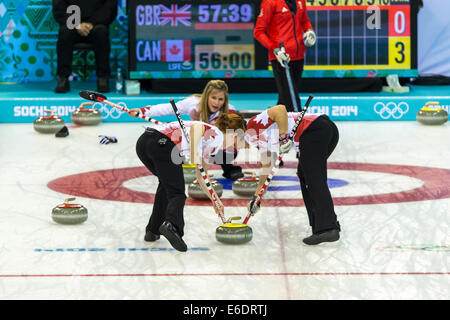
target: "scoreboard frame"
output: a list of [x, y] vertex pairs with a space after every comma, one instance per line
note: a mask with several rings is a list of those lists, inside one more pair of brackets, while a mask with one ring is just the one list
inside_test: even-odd
[[[418, 75], [417, 66], [417, 22], [418, 2], [414, 0], [306, 0], [309, 18], [316, 30], [318, 40], [315, 46], [307, 49], [303, 78], [348, 78], [383, 77], [391, 74], [397, 74], [401, 77], [414, 77]], [[163, 46], [171, 41], [181, 41], [180, 47], [188, 48], [189, 53], [185, 58], [188, 68], [184, 70], [184, 65], [178, 64], [178, 69], [161, 70], [161, 62], [156, 69], [156, 63], [139, 64], [137, 57], [140, 48], [136, 38], [137, 24], [137, 6], [164, 4], [164, 1], [152, 0], [127, 0], [127, 7], [129, 15], [128, 68], [128, 79], [233, 78], [272, 78], [273, 74], [267, 58], [267, 50], [254, 39], [248, 43], [197, 43], [191, 39], [183, 41], [174, 39], [183, 39], [183, 35], [176, 32], [177, 28], [165, 29], [174, 32], [163, 40], [157, 37]], [[388, 63], [384, 64], [350, 63], [344, 64], [341, 58], [340, 64], [329, 64], [331, 55], [335, 60], [336, 54], [330, 55], [330, 33], [324, 37], [322, 30], [313, 21], [326, 22], [330, 25], [330, 19], [314, 20], [312, 16], [325, 13], [336, 12], [342, 17], [344, 11], [351, 12], [352, 18], [354, 13], [366, 11], [370, 8], [380, 9], [384, 16], [388, 16], [388, 36], [376, 38], [377, 48], [379, 40], [381, 48], [388, 46]], [[262, 0], [175, 0], [170, 2], [182, 6], [188, 4], [200, 7], [223, 6], [223, 10], [212, 18], [216, 12], [201, 17], [205, 23], [199, 25], [219, 28], [224, 25], [220, 32], [224, 32], [231, 26], [252, 34]], [[247, 10], [240, 10], [245, 16], [231, 23], [222, 23], [232, 18], [231, 12], [225, 13], [232, 5], [243, 9], [248, 3], [253, 6], [251, 22]], [[328, 41], [328, 53], [321, 49], [320, 57], [327, 56], [328, 64], [310, 63], [314, 55], [318, 56], [319, 47], [323, 47], [325, 37]], [[357, 43], [356, 37], [343, 37], [341, 26], [339, 57], [344, 56], [342, 43]], [[199, 19], [200, 9], [195, 15], [191, 15]], [[357, 51], [354, 55], [360, 58], [357, 49], [351, 49]], [[399, 34], [396, 29], [406, 31]], [[339, 24], [344, 24], [341, 17]], [[364, 34], [364, 45], [366, 45], [366, 39]], [[367, 36], [367, 44], [371, 41]], [[248, 33], [244, 38], [249, 39]], [[200, 28], [197, 32], [202, 33]]]

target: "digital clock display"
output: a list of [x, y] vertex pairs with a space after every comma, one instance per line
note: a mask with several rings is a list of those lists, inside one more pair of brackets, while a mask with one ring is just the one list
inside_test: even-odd
[[251, 4], [246, 4], [221, 4], [199, 5], [198, 8], [198, 21], [202, 23], [217, 22], [229, 22], [233, 23], [242, 22], [252, 22], [254, 14], [254, 9]]
[[196, 70], [254, 70], [254, 45], [224, 45], [196, 45], [195, 50], [196, 55], [195, 58], [196, 63], [195, 66]]
[[[258, 0], [238, 1], [195, 1], [177, 0], [168, 2], [159, 0], [130, 0], [129, 4], [130, 18], [135, 24], [130, 26], [130, 32], [133, 36], [132, 45], [130, 44], [131, 65], [133, 70], [150, 73], [150, 77], [184, 77], [189, 78], [201, 76], [207, 76], [212, 73], [218, 73], [221, 77], [234, 75], [236, 71], [250, 71], [255, 70], [255, 41], [253, 37], [253, 32], [259, 7]], [[267, 62], [265, 68], [267, 72]]]
[[[253, 33], [257, 18], [260, 13], [261, 0], [128, 0], [129, 26], [129, 75], [130, 79], [187, 78], [208, 78], [273, 77], [267, 51], [254, 38]], [[306, 0], [307, 14], [317, 36], [316, 45], [307, 49], [305, 59], [304, 77], [352, 77], [385, 76], [392, 73], [405, 77], [417, 75], [417, 28], [416, 3], [411, 0]]]

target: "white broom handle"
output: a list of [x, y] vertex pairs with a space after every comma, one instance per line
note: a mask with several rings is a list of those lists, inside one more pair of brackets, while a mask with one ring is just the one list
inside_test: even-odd
[[[275, 163], [264, 184], [261, 188], [255, 201], [254, 206], [257, 206], [261, 201], [262, 197], [265, 193], [275, 173], [279, 167], [279, 165], [282, 159], [282, 155], [278, 155], [278, 157]], [[310, 95], [307, 102], [306, 102], [305, 106], [301, 112], [299, 117], [290, 133], [289, 138], [289, 139], [293, 139], [298, 128], [310, 103], [314, 96]], [[247, 223], [251, 216], [251, 212], [249, 212], [245, 218], [243, 222], [243, 224], [247, 224]]]
[[[218, 208], [220, 207], [215, 193], [207, 175], [203, 167], [199, 164], [198, 163], [197, 167], [199, 170], [210, 194], [214, 205]], [[177, 107], [173, 99], [171, 99], [170, 102], [180, 125], [188, 143], [190, 144], [190, 141], [188, 133]], [[219, 217], [225, 225], [226, 221], [223, 211], [219, 211]]]

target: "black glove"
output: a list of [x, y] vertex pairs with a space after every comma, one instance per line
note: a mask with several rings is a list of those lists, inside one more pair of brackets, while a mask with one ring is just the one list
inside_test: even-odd
[[261, 201], [255, 206], [256, 199], [258, 198], [257, 196], [253, 195], [252, 198], [247, 207], [249, 212], [253, 215], [252, 216], [256, 214], [259, 210], [260, 209], [260, 205]]
[[117, 138], [113, 136], [109, 136], [99, 135], [100, 138], [101, 136], [100, 144], [118, 143], [116, 142], [118, 142]]

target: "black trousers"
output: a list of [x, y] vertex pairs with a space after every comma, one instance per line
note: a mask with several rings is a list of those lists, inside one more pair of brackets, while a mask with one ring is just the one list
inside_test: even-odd
[[[285, 105], [288, 112], [296, 112], [301, 110], [294, 110], [286, 74], [286, 70], [276, 59], [271, 61], [272, 68], [277, 88], [278, 94], [278, 104], [282, 104]], [[301, 108], [300, 98], [298, 94], [300, 87], [301, 77], [303, 72], [304, 64], [304, 59], [299, 60], [290, 61], [288, 65], [289, 65], [291, 77], [297, 102], [299, 109]]]
[[64, 24], [59, 30], [57, 44], [57, 75], [60, 77], [67, 77], [72, 73], [73, 47], [74, 44], [80, 42], [88, 42], [94, 44], [93, 48], [95, 55], [97, 77], [109, 77], [110, 73], [110, 49], [109, 26], [101, 25], [97, 25], [93, 28], [88, 36], [84, 37], [79, 34], [76, 29], [69, 29]]
[[238, 152], [230, 153], [231, 152], [226, 152], [223, 150], [218, 152], [215, 156], [211, 157], [210, 163], [219, 164], [223, 170], [223, 174], [226, 176], [235, 171], [239, 171], [242, 172], [242, 168], [240, 166], [236, 166], [231, 163], [234, 161], [238, 154]]
[[327, 160], [334, 150], [339, 140], [339, 133], [335, 124], [325, 115], [321, 115], [304, 131], [300, 138], [300, 154], [298, 163], [297, 174], [300, 180], [302, 194], [308, 215], [310, 225], [313, 233], [318, 233], [332, 229], [340, 229], [339, 223], [335, 214], [333, 201], [327, 183]]
[[169, 221], [176, 227], [180, 236], [184, 236], [184, 219], [183, 212], [186, 200], [184, 176], [181, 164], [175, 164], [171, 159], [172, 152], [176, 146], [167, 136], [154, 129], [147, 129], [139, 138], [136, 145], [136, 151], [139, 158], [142, 162], [154, 175], [158, 177], [158, 185], [153, 206], [153, 210], [146, 228], [146, 232], [150, 231], [154, 234], [160, 234], [159, 228], [164, 221]]

